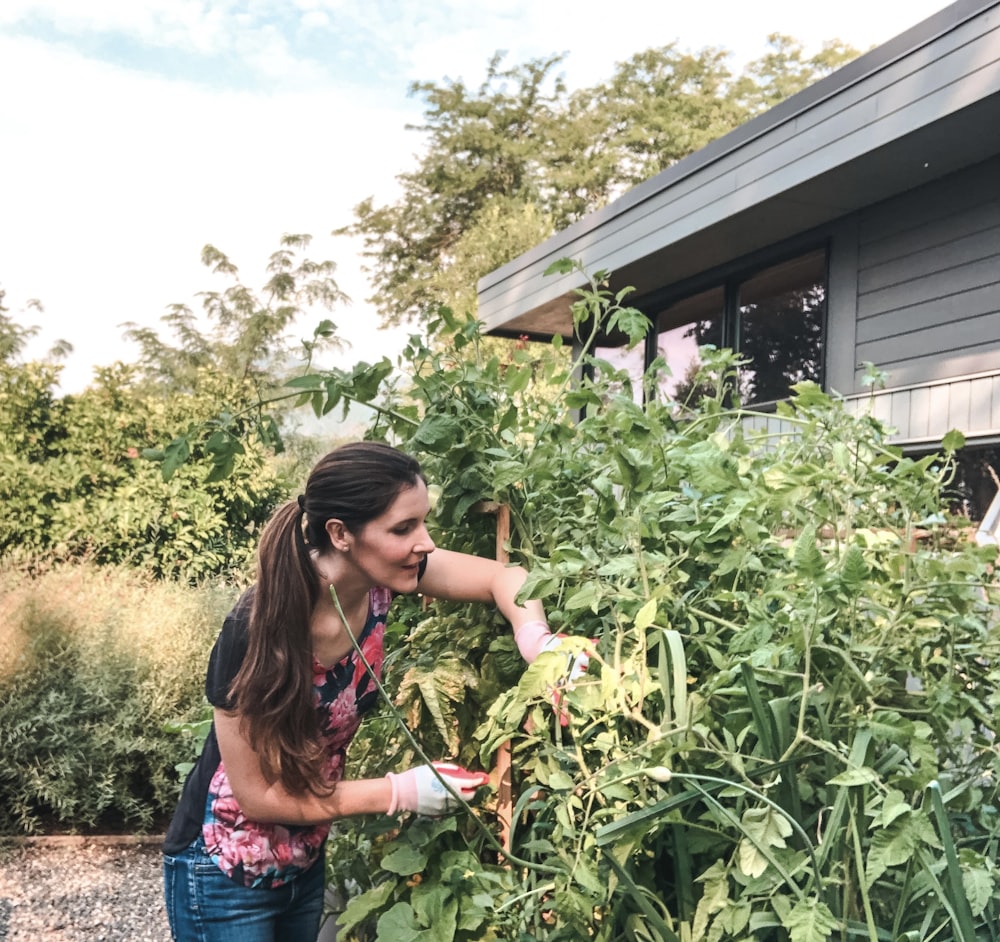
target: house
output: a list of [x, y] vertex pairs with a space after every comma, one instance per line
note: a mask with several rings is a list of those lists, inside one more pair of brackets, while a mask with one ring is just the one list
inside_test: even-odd
[[868, 363], [887, 374], [887, 384], [874, 395], [875, 413], [894, 429], [894, 438], [907, 452], [931, 451], [952, 427], [968, 436], [962, 462], [969, 514], [980, 519], [997, 488], [994, 471], [1000, 473], [1000, 0], [960, 0], [676, 164], [483, 278], [479, 284], [479, 313], [488, 332], [502, 336], [571, 337], [570, 303], [580, 275], [543, 276], [553, 260], [578, 259], [587, 271], [610, 270], [612, 290], [633, 286], [630, 301], [653, 321], [644, 362], [660, 353], [670, 364], [674, 383], [682, 382], [702, 342], [732, 347], [752, 359], [740, 382], [745, 401], [768, 407], [800, 379], [811, 379], [851, 400], [872, 395], [864, 381]]

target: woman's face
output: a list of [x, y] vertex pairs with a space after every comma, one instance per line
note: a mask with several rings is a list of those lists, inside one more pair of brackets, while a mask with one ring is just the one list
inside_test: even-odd
[[404, 487], [387, 510], [351, 535], [348, 557], [352, 564], [367, 576], [371, 584], [384, 586], [397, 593], [416, 591], [420, 563], [435, 547], [425, 526], [425, 521], [430, 509], [427, 487], [421, 479], [415, 485]]

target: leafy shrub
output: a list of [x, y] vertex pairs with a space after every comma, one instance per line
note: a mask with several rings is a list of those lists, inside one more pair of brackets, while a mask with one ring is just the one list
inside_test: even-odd
[[0, 746], [5, 759], [0, 766], [0, 833], [31, 833], [51, 829], [83, 830], [105, 827], [148, 830], [174, 808], [179, 784], [175, 766], [182, 750], [176, 736], [164, 728], [172, 720], [198, 717], [203, 701], [204, 663], [235, 590], [220, 585], [192, 587], [156, 580], [135, 570], [87, 565], [63, 565], [32, 576], [8, 567], [0, 572]]
[[500, 808], [492, 801], [457, 821], [341, 822], [330, 848], [329, 879], [348, 901], [340, 922], [345, 939], [655, 942], [756, 939], [819, 942], [832, 938], [962, 940], [996, 924], [1000, 900], [997, 723], [1000, 644], [995, 552], [972, 545], [942, 499], [961, 436], [947, 435], [942, 454], [914, 460], [890, 445], [883, 424], [804, 383], [771, 415], [733, 407], [737, 359], [729, 351], [702, 350], [703, 372], [686, 382], [687, 402], [659, 398], [659, 361], [642, 378], [645, 407], [637, 404], [629, 376], [589, 353], [602, 330], [640, 342], [648, 322], [605, 289], [598, 274], [573, 307], [583, 352], [571, 363], [557, 339], [549, 350], [524, 343], [502, 358], [481, 345], [478, 324], [441, 310], [434, 347], [415, 336], [402, 356], [406, 386], [392, 380], [389, 362], [300, 376], [288, 385], [320, 415], [353, 400], [376, 409], [368, 435], [393, 441], [417, 456], [441, 491], [434, 515], [441, 545], [493, 555], [492, 527], [476, 509], [483, 501], [509, 509], [512, 531], [505, 547], [532, 570], [524, 595], [543, 597], [552, 627], [571, 635], [566, 651], [594, 647], [589, 673], [572, 687], [558, 686], [567, 660], [550, 653], [523, 670], [506, 627], [476, 605], [400, 606], [386, 669], [386, 707], [354, 743], [351, 774], [370, 775], [450, 753], [464, 764], [491, 767], [506, 743], [512, 753], [514, 800], [508, 847], [500, 844]]
[[[0, 553], [7, 558], [89, 559], [97, 563], [129, 565], [161, 575], [195, 580], [247, 567], [261, 527], [275, 506], [288, 495], [289, 483], [271, 456], [269, 443], [254, 438], [233, 454], [224, 480], [206, 480], [205, 469], [191, 464], [165, 481], [160, 464], [143, 459], [143, 453], [154, 453], [190, 423], [208, 421], [231, 384], [207, 371], [198, 393], [152, 394], [144, 391], [129, 368], [108, 368], [86, 392], [50, 403], [51, 390], [25, 385], [24, 380], [37, 366], [0, 366], [2, 400], [16, 417], [49, 402], [43, 440], [41, 431], [26, 443], [24, 434], [0, 421], [0, 497], [8, 511], [0, 525]], [[191, 445], [195, 457], [211, 453], [212, 435], [226, 435], [217, 427], [204, 440]]]
[[[284, 449], [283, 436], [301, 445], [304, 435], [281, 426], [286, 415], [274, 406], [264, 421], [257, 408], [257, 398], [278, 385], [290, 366], [337, 342], [335, 325], [324, 320], [309, 340], [293, 342], [288, 332], [304, 309], [330, 308], [344, 298], [332, 277], [334, 265], [298, 257], [310, 242], [309, 236], [286, 234], [267, 263], [267, 281], [257, 293], [242, 282], [235, 264], [211, 245], [203, 249], [202, 262], [230, 284], [223, 290], [200, 292], [201, 315], [185, 305], [172, 305], [163, 320], [172, 339], [133, 324], [126, 334], [140, 349], [136, 364], [117, 363], [96, 369], [93, 382], [79, 395], [58, 396], [58, 350], [45, 362], [21, 362], [25, 344], [38, 329], [21, 327], [6, 316], [0, 291], [0, 498], [7, 512], [0, 519], [0, 555], [5, 559], [62, 561], [85, 559], [103, 564], [133, 566], [165, 577], [197, 580], [246, 569], [264, 521], [302, 478], [304, 450], [275, 459]], [[186, 461], [188, 457], [206, 462], [208, 469]]]

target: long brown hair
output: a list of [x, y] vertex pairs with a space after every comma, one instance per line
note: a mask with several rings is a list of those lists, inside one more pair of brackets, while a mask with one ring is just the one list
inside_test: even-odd
[[250, 616], [247, 654], [230, 690], [235, 709], [240, 715], [247, 740], [260, 758], [264, 774], [294, 793], [329, 793], [320, 773], [325, 759], [320, 739], [312, 682], [310, 619], [322, 589], [309, 552], [312, 548], [322, 553], [331, 547], [325, 522], [336, 517], [353, 533], [386, 511], [401, 491], [423, 479], [419, 465], [411, 456], [379, 442], [358, 442], [337, 447], [318, 462], [309, 475], [303, 496], [281, 506], [265, 526], [257, 552], [257, 575]]

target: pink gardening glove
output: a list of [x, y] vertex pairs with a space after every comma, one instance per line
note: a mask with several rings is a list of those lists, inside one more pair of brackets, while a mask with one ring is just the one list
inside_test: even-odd
[[487, 774], [480, 772], [471, 772], [453, 763], [435, 762], [432, 769], [430, 765], [422, 765], [400, 773], [389, 773], [385, 776], [390, 780], [392, 791], [388, 814], [392, 815], [399, 811], [411, 811], [421, 815], [439, 817], [457, 809], [460, 804], [434, 773], [434, 768], [447, 783], [449, 788], [467, 801], [473, 798], [477, 789], [487, 784], [489, 779]]
[[[553, 634], [543, 621], [533, 621], [523, 624], [515, 633], [515, 642], [522, 656], [527, 663], [532, 663], [540, 653], [557, 650], [562, 640], [568, 636], [564, 634]], [[566, 681], [571, 683], [586, 673], [589, 663], [589, 655], [585, 652], [568, 655]]]
[[[515, 641], [523, 658], [530, 664], [543, 652], [557, 651], [564, 638], [569, 637], [564, 634], [552, 634], [545, 622], [533, 621], [523, 624], [515, 633]], [[551, 699], [562, 726], [568, 726], [569, 716], [561, 704], [561, 687], [573, 683], [586, 673], [589, 663], [589, 656], [586, 652], [567, 654], [566, 672], [564, 678], [551, 690]], [[597, 642], [592, 638], [592, 645]]]

